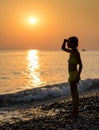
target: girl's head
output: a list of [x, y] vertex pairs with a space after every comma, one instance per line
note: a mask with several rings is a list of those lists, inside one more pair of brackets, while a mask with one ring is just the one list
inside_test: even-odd
[[77, 48], [78, 46], [78, 38], [74, 36], [73, 36], [69, 38], [68, 39], [68, 43], [67, 44], [68, 48]]

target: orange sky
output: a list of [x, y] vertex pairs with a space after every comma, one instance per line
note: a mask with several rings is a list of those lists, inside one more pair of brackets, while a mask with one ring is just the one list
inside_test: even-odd
[[[79, 48], [81, 49], [85, 48], [86, 49], [99, 49], [99, 0], [0, 0], [0, 49], [50, 49], [54, 50], [56, 49], [60, 49], [60, 47], [64, 38], [68, 38], [70, 36], [74, 35], [78, 36], [79, 40]], [[36, 23], [34, 24], [29, 23], [29, 19], [32, 17], [36, 18]]]

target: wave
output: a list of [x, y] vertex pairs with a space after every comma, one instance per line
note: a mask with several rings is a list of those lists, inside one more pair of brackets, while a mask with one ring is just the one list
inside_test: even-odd
[[[65, 96], [69, 96], [70, 94], [70, 90], [69, 83], [61, 83], [59, 84], [49, 85], [37, 88], [31, 89], [32, 90], [27, 90], [19, 92], [12, 94], [8, 94], [0, 95], [0, 101], [1, 105], [4, 104], [11, 104], [18, 103], [27, 102], [46, 100], [48, 99], [61, 97]], [[99, 85], [99, 79], [88, 79], [84, 80], [81, 80], [78, 85], [78, 90], [80, 94], [86, 92], [90, 90], [94, 90], [93, 89], [97, 90]]]

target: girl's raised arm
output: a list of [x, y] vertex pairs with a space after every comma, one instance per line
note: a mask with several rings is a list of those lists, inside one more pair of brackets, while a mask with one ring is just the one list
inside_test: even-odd
[[71, 53], [71, 49], [66, 48], [66, 42], [69, 40], [66, 39], [65, 38], [61, 47], [62, 50], [66, 52]]

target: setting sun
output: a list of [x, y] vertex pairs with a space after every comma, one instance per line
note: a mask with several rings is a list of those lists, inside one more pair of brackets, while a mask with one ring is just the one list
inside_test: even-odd
[[36, 22], [36, 18], [32, 17], [29, 19], [29, 23], [31, 24], [35, 24]]
[[[76, 0], [76, 2], [74, 2], [74, 0], [40, 0], [0, 0], [0, 31], [0, 49], [53, 49], [57, 50], [56, 49], [60, 50], [60, 44], [62, 40], [62, 39], [67, 38], [70, 36], [76, 36], [80, 39], [80, 43], [79, 48], [82, 49], [99, 49], [99, 29], [97, 29], [99, 25], [99, 0]], [[90, 45], [90, 47], [87, 43], [85, 42], [90, 43]], [[75, 21], [74, 19], [75, 16]]]

